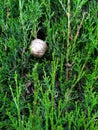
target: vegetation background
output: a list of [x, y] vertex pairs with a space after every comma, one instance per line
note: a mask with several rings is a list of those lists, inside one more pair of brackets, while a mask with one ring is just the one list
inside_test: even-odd
[[[96, 0], [0, 0], [0, 130], [67, 130], [98, 130], [98, 1]], [[37, 58], [33, 57], [30, 53], [29, 47], [31, 42], [34, 38], [39, 38], [46, 41], [49, 48], [43, 58]]]

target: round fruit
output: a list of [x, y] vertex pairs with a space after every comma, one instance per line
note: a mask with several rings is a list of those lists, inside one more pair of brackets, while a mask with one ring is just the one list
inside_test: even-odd
[[33, 56], [41, 58], [39, 57], [42, 57], [44, 55], [47, 49], [47, 45], [46, 42], [40, 39], [36, 39], [32, 41], [30, 47], [31, 52]]

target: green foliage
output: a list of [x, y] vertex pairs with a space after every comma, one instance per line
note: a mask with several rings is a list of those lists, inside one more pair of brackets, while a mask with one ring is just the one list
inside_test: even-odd
[[[94, 0], [90, 1], [86, 0], [42, 0], [0, 0], [0, 130], [67, 130], [98, 130], [98, 62], [98, 20], [97, 16], [98, 8], [98, 3]], [[46, 41], [48, 46], [48, 49], [44, 57], [40, 58], [36, 58], [31, 56], [29, 48], [32, 39], [36, 39], [34, 38], [39, 38]]]

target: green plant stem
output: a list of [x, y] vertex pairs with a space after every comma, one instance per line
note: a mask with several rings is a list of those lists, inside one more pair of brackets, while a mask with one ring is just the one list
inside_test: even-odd
[[[68, 0], [68, 10], [67, 14], [68, 20], [68, 29], [67, 42], [67, 47], [66, 60], [66, 64], [69, 63], [69, 59], [70, 49], [70, 32], [71, 34], [70, 27], [70, 0]], [[68, 80], [68, 75], [69, 71], [68, 67], [66, 67], [66, 80]]]
[[23, 36], [24, 42], [24, 46], [26, 43], [26, 34], [24, 22], [24, 20], [23, 16], [24, 18], [22, 9], [23, 7], [22, 2], [23, 1], [19, 0], [19, 5], [20, 17], [20, 21], [22, 28], [23, 35], [24, 37]]

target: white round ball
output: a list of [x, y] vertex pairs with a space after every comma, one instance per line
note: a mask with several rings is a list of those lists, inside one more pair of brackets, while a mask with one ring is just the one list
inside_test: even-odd
[[33, 56], [38, 57], [42, 57], [45, 53], [47, 49], [47, 45], [46, 42], [42, 41], [44, 40], [38, 39], [36, 39], [32, 41], [30, 46], [31, 54], [32, 52]]

